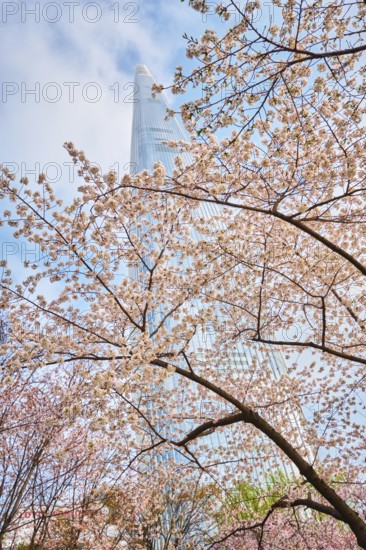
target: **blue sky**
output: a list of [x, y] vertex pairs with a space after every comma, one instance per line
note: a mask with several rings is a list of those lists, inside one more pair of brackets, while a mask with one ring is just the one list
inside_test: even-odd
[[[93, 2], [3, 2], [0, 37], [0, 47], [3, 54], [0, 60], [0, 71], [2, 84], [0, 162], [13, 163], [19, 174], [26, 172], [34, 180], [31, 169], [48, 166], [47, 175], [51, 178], [62, 195], [72, 194], [76, 182], [68, 182], [69, 176], [68, 158], [62, 146], [65, 141], [72, 141], [105, 170], [117, 162], [123, 167], [129, 160], [130, 138], [133, 103], [129, 102], [135, 63], [146, 63], [159, 82], [170, 83], [176, 65], [184, 62], [185, 42], [181, 35], [185, 32], [199, 36], [204, 28], [201, 15], [179, 0], [118, 2], [105, 1]], [[177, 106], [180, 99], [169, 97]], [[37, 94], [28, 93], [33, 89]]]
[[[205, 16], [190, 8], [187, 0], [128, 0], [68, 1], [28, 0], [1, 3], [0, 36], [0, 64], [1, 86], [0, 115], [0, 161], [18, 170], [17, 176], [27, 175], [31, 181], [36, 179], [32, 171], [42, 169], [63, 197], [74, 194], [75, 181], [70, 181], [69, 159], [62, 146], [65, 141], [72, 141], [105, 171], [119, 163], [121, 175], [129, 160], [132, 111], [131, 95], [135, 64], [142, 63], [147, 64], [159, 83], [171, 84], [175, 65], [194, 66], [194, 61], [186, 60], [184, 33], [199, 37], [207, 27], [216, 27], [219, 31], [228, 25], [213, 15], [215, 2], [210, 3], [211, 13]], [[168, 99], [176, 108], [187, 98], [175, 97], [168, 93]], [[268, 7], [265, 2], [265, 13], [258, 9], [259, 18], [268, 23]]]
[[[199, 37], [208, 26], [221, 30], [228, 25], [210, 13], [206, 17], [189, 7], [187, 0], [131, 0], [66, 1], [28, 0], [1, 3], [0, 34], [0, 64], [1, 86], [0, 115], [0, 161], [16, 173], [16, 179], [27, 175], [31, 184], [36, 181], [39, 172], [44, 172], [55, 188], [57, 195], [65, 200], [74, 198], [79, 182], [75, 168], [63, 147], [64, 141], [71, 141], [106, 172], [112, 167], [122, 176], [129, 168], [134, 70], [136, 63], [143, 63], [147, 65], [159, 83], [171, 84], [176, 65], [194, 66], [194, 61], [186, 59], [184, 33]], [[13, 239], [10, 227], [1, 228], [1, 255], [4, 260], [4, 249]], [[10, 263], [19, 275], [22, 271], [21, 255], [14, 254]], [[186, 98], [181, 96], [173, 96], [168, 92], [168, 100], [177, 109]]]
[[[167, 84], [171, 82], [175, 66], [184, 62], [185, 48], [184, 32], [199, 36], [205, 27], [201, 15], [179, 0], [141, 0], [112, 2], [108, 0], [71, 2], [55, 2], [26, 0], [27, 2], [2, 2], [0, 26], [0, 64], [1, 86], [0, 115], [0, 162], [17, 172], [16, 177], [27, 176], [32, 184], [40, 171], [44, 171], [62, 199], [72, 199], [80, 182], [63, 146], [65, 141], [73, 141], [77, 148], [83, 149], [90, 160], [99, 164], [105, 173], [110, 167], [118, 168], [120, 176], [129, 169], [134, 69], [137, 63], [146, 63], [158, 81]], [[2, 258], [6, 255], [13, 270], [19, 275], [24, 272], [22, 261], [26, 243], [14, 243], [11, 229], [5, 226], [0, 229]], [[177, 108], [182, 97], [173, 97], [168, 92], [168, 97]]]

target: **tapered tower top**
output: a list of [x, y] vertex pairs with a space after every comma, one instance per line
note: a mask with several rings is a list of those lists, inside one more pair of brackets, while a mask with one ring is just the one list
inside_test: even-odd
[[155, 163], [159, 161], [163, 163], [166, 168], [168, 174], [172, 172], [174, 165], [174, 159], [178, 152], [162, 142], [169, 141], [188, 140], [176, 117], [172, 117], [166, 120], [167, 111], [169, 106], [163, 92], [152, 98], [152, 86], [156, 82], [147, 66], [143, 64], [136, 65], [133, 98], [133, 118], [131, 148], [131, 172], [136, 173], [145, 169], [152, 171]]
[[142, 64], [138, 64], [137, 66], [136, 64], [135, 73], [137, 75], [141, 75], [139, 74], [147, 75], [151, 77], [152, 77], [151, 73], [146, 65]]

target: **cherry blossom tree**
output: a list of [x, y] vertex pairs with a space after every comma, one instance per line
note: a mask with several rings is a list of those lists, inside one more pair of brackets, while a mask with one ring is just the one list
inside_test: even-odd
[[[8, 339], [1, 347], [2, 371], [12, 378], [23, 372], [42, 374], [76, 371], [81, 382], [77, 394], [71, 394], [66, 414], [81, 415], [84, 423], [103, 437], [112, 456], [97, 482], [130, 471], [143, 475], [172, 458], [176, 467], [170, 485], [194, 472], [201, 472], [205, 483], [215, 487], [216, 507], [207, 509], [207, 521], [228, 504], [227, 494], [244, 481], [266, 490], [257, 478], [284, 465], [288, 480], [265, 510], [261, 507], [249, 518], [229, 510], [207, 544], [245, 548], [293, 544], [305, 547], [310, 538], [324, 547], [366, 547], [364, 482], [365, 300], [365, 156], [363, 119], [365, 86], [363, 60], [366, 5], [360, 2], [275, 2], [275, 21], [255, 22], [255, 6], [231, 2], [216, 7], [222, 34], [208, 30], [201, 39], [188, 38], [188, 56], [196, 59], [198, 67], [185, 76], [179, 67], [172, 91], [182, 93], [190, 86], [203, 88], [203, 96], [183, 104], [181, 114], [192, 139], [190, 143], [168, 144], [177, 150], [176, 168], [170, 176], [159, 162], [152, 173], [144, 172], [118, 180], [113, 172], [103, 176], [71, 142], [65, 145], [78, 168], [82, 183], [74, 200], [65, 206], [41, 174], [37, 191], [24, 179], [15, 185], [13, 176], [4, 168], [0, 191], [9, 204], [2, 219], [14, 228], [14, 238], [25, 238], [39, 248], [45, 264], [29, 266], [23, 282], [13, 277], [8, 266], [3, 264], [1, 305], [7, 311]], [[272, 357], [284, 351], [288, 367], [273, 376]], [[207, 17], [213, 4], [199, 0], [190, 4]], [[187, 151], [192, 159], [187, 166], [178, 155]], [[88, 530], [104, 521], [89, 522]], [[104, 464], [102, 452], [95, 464]]]
[[70, 511], [69, 491], [77, 489], [78, 473], [86, 468], [94, 454], [88, 431], [74, 419], [73, 425], [70, 424], [70, 417], [64, 414], [68, 404], [74, 400], [73, 392], [68, 384], [73, 382], [76, 387], [76, 377], [69, 378], [58, 372], [58, 381], [51, 383], [50, 374], [40, 376], [38, 372], [14, 371], [11, 376], [7, 373], [1, 377], [0, 404], [1, 415], [0, 430], [1, 487], [0, 506], [0, 547], [19, 543], [23, 534], [31, 545], [40, 544], [47, 535], [50, 519], [57, 515], [61, 507]]
[[[279, 471], [262, 480], [260, 485], [255, 485], [245, 482], [238, 485], [228, 496], [224, 502], [219, 514], [220, 533], [210, 548], [269, 548], [273, 546], [280, 548], [311, 548], [315, 546], [323, 548], [356, 548], [357, 545], [351, 532], [347, 526], [341, 524], [333, 517], [323, 513], [319, 507], [319, 512], [309, 509], [304, 513], [301, 492], [293, 488], [284, 474]], [[343, 486], [342, 493], [346, 497]]]

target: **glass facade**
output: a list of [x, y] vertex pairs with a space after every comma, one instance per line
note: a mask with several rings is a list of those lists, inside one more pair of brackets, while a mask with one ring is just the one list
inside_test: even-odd
[[[152, 171], [154, 164], [159, 161], [165, 166], [168, 174], [174, 170], [174, 159], [178, 154], [163, 143], [164, 140], [187, 140], [183, 129], [176, 118], [172, 117], [166, 120], [168, 104], [163, 94], [159, 94], [153, 99], [151, 89], [155, 81], [148, 68], [144, 65], [137, 65], [135, 77], [136, 91], [133, 116], [133, 123], [131, 147], [131, 172], [136, 173], [142, 170]], [[240, 377], [240, 371], [247, 370], [249, 365], [253, 363], [253, 354], [258, 365], [267, 364], [271, 372], [272, 383], [276, 383], [277, 379], [287, 371], [281, 354], [276, 352], [263, 352], [259, 346], [251, 345], [250, 347], [239, 344], [234, 344], [230, 352], [220, 364], [220, 368], [227, 368], [234, 372]], [[211, 330], [204, 333], [200, 329], [193, 338], [191, 347], [204, 362], [205, 350], [212, 349], [214, 334]], [[228, 442], [224, 431], [220, 432], [216, 431], [205, 437], [206, 443], [211, 449], [226, 446]], [[296, 446], [304, 446], [300, 418], [302, 414], [295, 411], [286, 420], [297, 430]], [[275, 467], [290, 473], [289, 468], [280, 459]], [[202, 401], [201, 406], [208, 416], [212, 403]], [[202, 205], [202, 211], [206, 210], [212, 210], [212, 206]], [[130, 274], [137, 279], [138, 270]], [[170, 383], [174, 384], [177, 379], [173, 376]], [[258, 441], [264, 442], [258, 435]], [[261, 472], [257, 471], [258, 476], [261, 477]], [[190, 155], [187, 155], [187, 163]], [[246, 457], [250, 461], [250, 456]]]
[[145, 169], [152, 171], [154, 163], [161, 161], [165, 167], [168, 174], [171, 173], [174, 167], [174, 157], [176, 157], [177, 153], [161, 142], [165, 140], [185, 140], [186, 137], [182, 128], [175, 117], [165, 121], [168, 107], [168, 104], [163, 94], [158, 94], [156, 98], [152, 98], [151, 93], [152, 86], [155, 82], [148, 68], [144, 65], [137, 65], [135, 75], [135, 80], [136, 90], [133, 117], [133, 121], [131, 147], [131, 170], [135, 173]]

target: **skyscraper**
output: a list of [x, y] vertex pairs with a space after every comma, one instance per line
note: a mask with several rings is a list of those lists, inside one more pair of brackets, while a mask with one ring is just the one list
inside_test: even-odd
[[[165, 166], [168, 175], [172, 173], [174, 166], [174, 159], [177, 155], [176, 150], [170, 148], [162, 142], [168, 140], [188, 140], [183, 129], [175, 117], [166, 118], [168, 104], [163, 94], [159, 94], [153, 99], [152, 94], [152, 87], [155, 81], [151, 73], [145, 65], [137, 65], [135, 76], [136, 92], [134, 105], [131, 150], [131, 160], [132, 172], [136, 173], [145, 170], [152, 171], [155, 163], [159, 161]], [[260, 347], [253, 346], [249, 347], [242, 344], [236, 344], [222, 362], [224, 367], [239, 371], [247, 369], [254, 357], [259, 365], [267, 364], [272, 374], [272, 383], [287, 371], [281, 354], [261, 351]], [[202, 332], [198, 331], [190, 344], [204, 356], [205, 348], [209, 349], [212, 344], [211, 335], [207, 334], [203, 337]], [[226, 446], [226, 437], [224, 433], [214, 432], [206, 437], [211, 448]], [[287, 419], [298, 431], [297, 445], [302, 445], [303, 441], [300, 423], [301, 412], [293, 414], [293, 418]], [[281, 460], [276, 463], [279, 470], [289, 470], [287, 466]], [[170, 383], [174, 383], [177, 378], [172, 377]], [[189, 162], [189, 155], [182, 159]], [[132, 276], [138, 277], [138, 269]], [[209, 409], [210, 404], [206, 402], [205, 407]]]
[[185, 140], [186, 137], [182, 128], [175, 117], [165, 121], [168, 105], [163, 94], [159, 94], [155, 99], [151, 95], [151, 90], [152, 86], [155, 82], [148, 68], [144, 65], [137, 65], [135, 75], [136, 92], [134, 105], [131, 150], [131, 163], [133, 171], [152, 170], [155, 162], [161, 161], [169, 174], [174, 168], [174, 159], [177, 153], [161, 142], [165, 140]]

